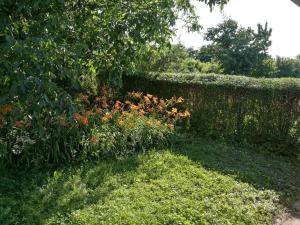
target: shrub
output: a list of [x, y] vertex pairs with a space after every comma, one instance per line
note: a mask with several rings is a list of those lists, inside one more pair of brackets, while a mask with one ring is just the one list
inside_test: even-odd
[[11, 165], [70, 162], [102, 157], [107, 154], [120, 158], [140, 150], [144, 151], [150, 148], [159, 148], [169, 143], [169, 138], [174, 131], [174, 126], [189, 117], [189, 112], [178, 107], [184, 103], [182, 98], [168, 100], [158, 99], [157, 97], [140, 93], [131, 93], [124, 99], [124, 103], [120, 101], [114, 101], [112, 93], [109, 89], [102, 89], [103, 95], [97, 97], [84, 94], [80, 94], [74, 99], [51, 83], [38, 80], [27, 80], [26, 88], [14, 97], [14, 101], [0, 106], [0, 159], [3, 165]]
[[133, 90], [150, 92], [162, 97], [183, 96], [191, 106], [192, 115], [190, 123], [192, 129], [197, 131], [200, 135], [233, 139], [241, 142], [245, 142], [260, 146], [267, 145], [277, 152], [294, 155], [299, 153], [300, 131], [300, 79], [290, 78], [258, 78], [260, 79], [238, 76], [233, 76], [190, 74], [141, 74], [144, 76], [129, 76], [124, 79], [124, 90], [129, 91]]

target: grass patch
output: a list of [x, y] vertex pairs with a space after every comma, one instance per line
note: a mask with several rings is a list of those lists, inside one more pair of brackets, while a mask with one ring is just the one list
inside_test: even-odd
[[136, 156], [123, 161], [105, 161], [74, 166], [70, 168], [51, 169], [23, 171], [0, 171], [0, 224], [271, 224], [274, 214], [283, 209], [282, 205], [287, 204], [299, 194], [300, 182], [299, 176], [300, 171], [296, 164], [285, 159], [256, 153], [246, 148], [237, 148], [225, 143], [202, 140], [191, 140], [189, 144], [176, 149]]

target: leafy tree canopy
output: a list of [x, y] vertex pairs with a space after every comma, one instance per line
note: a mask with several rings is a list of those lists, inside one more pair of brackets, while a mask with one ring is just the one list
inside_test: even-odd
[[226, 19], [225, 21], [213, 28], [209, 28], [205, 35], [205, 40], [210, 41], [210, 45], [206, 46], [205, 50], [208, 56], [219, 61], [223, 68], [225, 73], [232, 74], [237, 74], [254, 75], [258, 76], [263, 75], [271, 75], [274, 71], [274, 62], [268, 54], [268, 49], [271, 44], [270, 37], [273, 29], [269, 29], [267, 23], [263, 26], [260, 24], [257, 25], [257, 31], [256, 31], [249, 27], [248, 28], [240, 27], [237, 22], [231, 19]]
[[[183, 18], [190, 30], [196, 30], [200, 28], [192, 1], [187, 0], [69, 0], [0, 0], [0, 81], [2, 92], [7, 91], [12, 84], [21, 82], [29, 76], [33, 76], [56, 83], [65, 88], [76, 87], [79, 78], [108, 74], [111, 81], [118, 82], [121, 73], [128, 71], [133, 71], [137, 65], [152, 48], [159, 49], [168, 43], [170, 38], [174, 33], [174, 26], [178, 18]], [[229, 0], [197, 0], [205, 3], [211, 7], [225, 4]]]

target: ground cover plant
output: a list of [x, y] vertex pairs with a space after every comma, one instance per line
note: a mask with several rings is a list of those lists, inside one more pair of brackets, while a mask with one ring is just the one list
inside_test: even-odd
[[104, 160], [60, 168], [37, 168], [29, 170], [0, 170], [0, 218], [1, 224], [127, 224], [265, 224], [271, 224], [275, 214], [279, 213], [295, 199], [299, 196], [299, 167], [296, 162], [274, 155], [258, 153], [252, 149], [244, 147], [236, 147], [227, 143], [202, 139], [184, 139], [186, 144], [180, 144], [175, 148], [163, 151], [151, 151], [146, 154], [138, 154], [121, 161], [111, 160]]

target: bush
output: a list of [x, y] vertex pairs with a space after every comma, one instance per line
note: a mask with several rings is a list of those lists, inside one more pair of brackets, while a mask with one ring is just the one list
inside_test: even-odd
[[162, 147], [169, 143], [169, 137], [174, 133], [174, 125], [189, 117], [189, 112], [178, 108], [183, 102], [183, 98], [167, 100], [159, 99], [157, 97], [140, 93], [131, 93], [124, 99], [124, 103], [120, 101], [116, 101], [112, 98], [113, 94], [108, 90], [102, 90], [102, 95], [98, 97], [80, 94], [75, 99], [51, 83], [42, 81], [38, 79], [29, 79], [25, 84], [23, 91], [14, 94], [13, 101], [0, 105], [0, 160], [3, 165], [14, 165], [71, 162], [78, 161], [110, 155], [120, 158], [137, 151]]
[[299, 154], [300, 134], [300, 79], [290, 78], [258, 78], [260, 79], [240, 76], [233, 76], [190, 74], [158, 74], [152, 73], [125, 77], [124, 90], [129, 91], [133, 90], [150, 92], [162, 97], [183, 96], [191, 106], [192, 115], [190, 123], [192, 129], [205, 136], [228, 138], [261, 146], [266, 145], [279, 152], [294, 155]]

